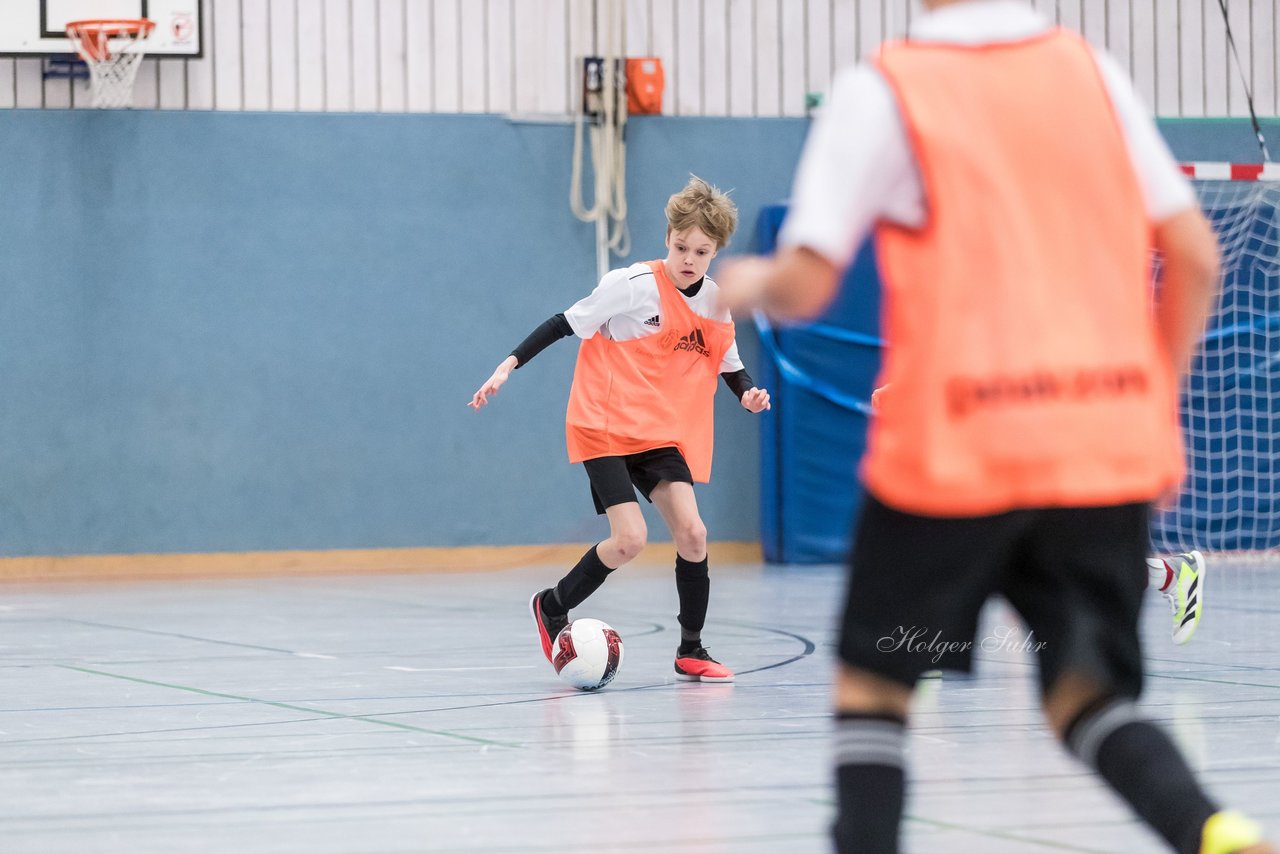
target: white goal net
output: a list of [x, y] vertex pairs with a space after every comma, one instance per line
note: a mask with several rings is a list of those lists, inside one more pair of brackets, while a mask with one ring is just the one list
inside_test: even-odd
[[1154, 515], [1152, 529], [1153, 548], [1162, 553], [1187, 551], [1248, 552], [1280, 548], [1280, 221], [1280, 182], [1224, 181], [1196, 181], [1203, 208], [1218, 232], [1224, 263], [1219, 301], [1179, 402], [1186, 444], [1188, 475], [1175, 507]]

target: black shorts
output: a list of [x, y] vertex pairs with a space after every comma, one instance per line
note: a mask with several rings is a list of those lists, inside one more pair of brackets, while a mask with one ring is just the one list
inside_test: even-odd
[[[917, 516], [897, 511], [868, 496], [861, 512], [854, 542], [839, 651], [840, 660], [911, 687], [927, 669], [969, 670], [974, 650], [1021, 649], [1037, 652], [1042, 694], [1068, 671], [1079, 673], [1114, 695], [1137, 697], [1143, 682], [1138, 626], [1140, 608], [1147, 583], [1148, 505], [1020, 510], [992, 516], [953, 519]], [[976, 638], [980, 608], [992, 594], [1000, 594], [1021, 614], [1026, 627], [997, 627], [992, 638]]]
[[592, 495], [597, 514], [604, 514], [607, 507], [628, 502], [637, 502], [634, 486], [649, 501], [653, 489], [662, 481], [692, 483], [691, 472], [680, 451], [673, 447], [665, 447], [630, 455], [604, 457], [586, 460], [583, 464], [590, 480]]

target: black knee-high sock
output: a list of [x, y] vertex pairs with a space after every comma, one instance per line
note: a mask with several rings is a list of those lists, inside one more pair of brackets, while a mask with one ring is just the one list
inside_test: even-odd
[[1192, 854], [1199, 852], [1203, 825], [1219, 808], [1209, 800], [1175, 745], [1158, 727], [1143, 719], [1132, 701], [1125, 698], [1114, 698], [1083, 712], [1068, 728], [1065, 741], [1072, 753], [1101, 776], [1125, 800], [1144, 821], [1166, 839], [1176, 851]]
[[699, 646], [701, 641], [701, 631], [704, 625], [709, 599], [709, 583], [708, 560], [706, 556], [699, 562], [688, 561], [677, 553], [675, 572], [680, 611], [677, 619], [681, 627], [680, 652], [691, 652]]
[[835, 724], [835, 757], [838, 813], [831, 831], [837, 854], [897, 854], [899, 830], [905, 795], [905, 721], [897, 716], [843, 712], [837, 714]]
[[544, 612], [552, 616], [564, 616], [571, 609], [581, 604], [604, 583], [612, 569], [603, 564], [598, 555], [597, 546], [593, 546], [565, 576], [555, 586], [552, 595], [544, 597], [542, 604]]

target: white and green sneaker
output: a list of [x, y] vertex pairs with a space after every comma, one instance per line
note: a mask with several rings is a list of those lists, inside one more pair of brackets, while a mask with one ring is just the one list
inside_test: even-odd
[[1165, 559], [1168, 565], [1176, 574], [1174, 582], [1164, 594], [1170, 602], [1173, 618], [1173, 641], [1181, 646], [1189, 641], [1198, 627], [1203, 611], [1206, 562], [1201, 552], [1193, 551]]

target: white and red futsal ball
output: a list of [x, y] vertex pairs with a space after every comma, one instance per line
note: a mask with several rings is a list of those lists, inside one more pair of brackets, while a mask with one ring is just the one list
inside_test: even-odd
[[586, 618], [573, 621], [560, 632], [555, 642], [552, 656], [554, 668], [561, 678], [574, 687], [586, 691], [596, 690], [608, 684], [616, 675], [623, 661], [623, 645], [619, 635], [614, 629], [600, 620]]

